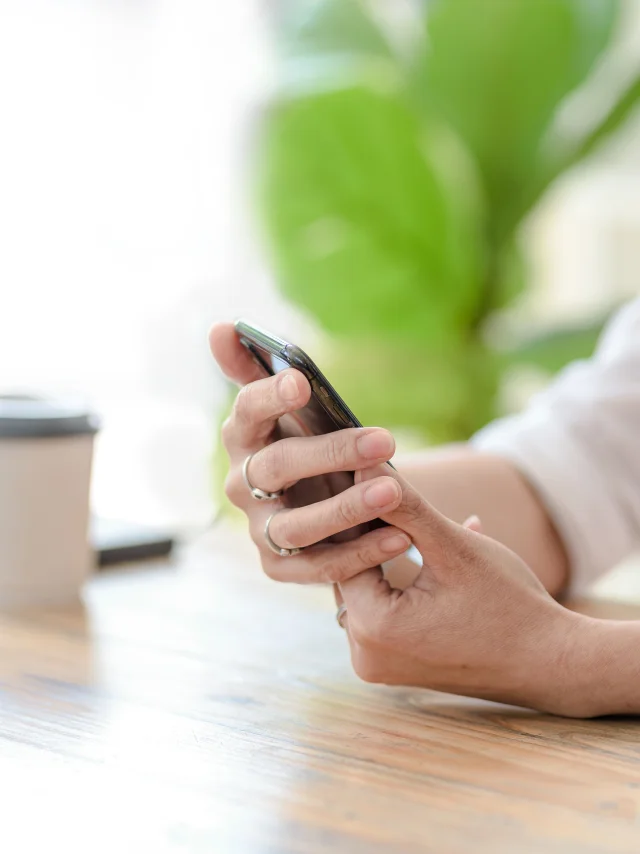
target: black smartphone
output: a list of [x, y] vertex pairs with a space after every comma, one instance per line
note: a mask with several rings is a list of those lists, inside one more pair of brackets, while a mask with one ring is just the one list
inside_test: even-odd
[[[301, 436], [320, 435], [342, 429], [363, 427], [361, 423], [332, 385], [308, 355], [299, 347], [286, 341], [243, 319], [235, 322], [235, 328], [240, 341], [247, 349], [267, 377], [289, 368], [296, 368], [306, 377], [311, 387], [310, 400], [305, 407], [280, 419], [279, 428], [283, 436]], [[303, 483], [286, 492], [288, 506], [302, 506], [339, 493], [355, 483], [353, 471], [322, 476], [322, 482], [305, 489]], [[405, 587], [416, 577], [416, 566], [422, 566], [421, 557], [415, 548], [411, 547], [406, 554], [384, 564], [385, 575], [394, 587]], [[386, 524], [381, 520], [373, 520], [368, 527], [376, 527]]]
[[338, 393], [307, 354], [298, 347], [244, 320], [238, 320], [234, 325], [240, 341], [250, 352], [254, 360], [264, 371], [266, 375], [272, 375], [289, 368], [296, 368], [308, 379], [312, 393], [309, 403], [297, 415], [304, 432], [309, 435], [318, 435], [341, 429], [363, 426]]

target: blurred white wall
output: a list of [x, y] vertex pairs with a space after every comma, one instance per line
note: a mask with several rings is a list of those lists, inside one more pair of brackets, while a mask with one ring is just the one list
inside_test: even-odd
[[194, 0], [0, 0], [0, 388], [70, 392], [92, 399], [106, 424], [98, 447], [94, 496], [97, 511], [113, 516], [200, 525], [211, 515], [209, 462], [214, 411], [224, 389], [208, 358], [206, 332], [213, 319], [248, 313], [271, 322], [280, 314], [252, 252], [244, 206], [241, 168], [257, 103], [270, 84], [271, 64], [261, 9], [257, 0], [228, 4]]
[[[535, 285], [524, 307], [535, 315], [558, 321], [600, 313], [606, 307], [640, 293], [640, 108], [619, 134], [584, 165], [565, 176], [545, 197], [525, 229], [531, 258]], [[622, 91], [640, 72], [640, 1], [626, 0], [614, 50], [608, 53], [593, 74], [588, 84], [571, 99], [559, 117], [559, 124], [565, 132], [578, 134], [593, 121], [593, 109], [610, 103], [612, 92]]]

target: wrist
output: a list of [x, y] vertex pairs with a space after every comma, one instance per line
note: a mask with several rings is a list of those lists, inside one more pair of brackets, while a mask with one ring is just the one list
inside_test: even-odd
[[544, 671], [548, 676], [543, 682], [545, 693], [537, 708], [568, 717], [589, 718], [612, 714], [640, 714], [640, 669], [637, 652], [640, 647], [640, 622], [606, 620], [593, 618], [563, 609], [558, 617], [556, 629], [549, 632], [548, 658]]
[[638, 661], [638, 650], [640, 646], [640, 623], [635, 621], [620, 621], [581, 617], [581, 631], [571, 654], [574, 694], [578, 713], [573, 716], [592, 717], [613, 714], [640, 714], [640, 665]]
[[530, 669], [533, 698], [532, 705], [539, 710], [563, 716], [581, 718], [592, 717], [606, 712], [600, 710], [595, 686], [599, 645], [599, 632], [598, 621], [567, 609], [555, 603], [538, 635], [537, 653]]

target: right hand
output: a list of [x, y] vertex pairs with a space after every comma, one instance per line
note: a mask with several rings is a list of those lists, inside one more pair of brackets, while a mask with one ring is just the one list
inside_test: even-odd
[[[263, 569], [272, 579], [305, 583], [339, 583], [403, 553], [411, 543], [405, 532], [390, 526], [369, 530], [360, 526], [398, 508], [402, 493], [399, 485], [391, 476], [381, 476], [350, 486], [338, 494], [332, 494], [328, 475], [363, 470], [390, 460], [396, 445], [390, 433], [378, 428], [343, 429], [322, 436], [304, 437], [290, 435], [279, 419], [304, 407], [312, 394], [309, 383], [299, 371], [289, 369], [266, 379], [238, 339], [232, 323], [214, 325], [210, 334], [211, 351], [226, 376], [242, 386], [230, 416], [222, 427], [222, 438], [230, 460], [230, 471], [224, 488], [231, 502], [246, 513], [251, 536], [259, 551]], [[282, 499], [266, 502], [253, 500], [242, 477], [242, 465], [249, 454], [255, 454], [247, 472], [253, 485], [270, 492], [287, 489]], [[284, 548], [305, 547], [299, 555], [283, 558], [269, 550], [264, 537], [266, 519], [277, 510], [281, 510], [270, 523], [270, 536], [276, 544]], [[294, 506], [288, 509], [287, 498]]]

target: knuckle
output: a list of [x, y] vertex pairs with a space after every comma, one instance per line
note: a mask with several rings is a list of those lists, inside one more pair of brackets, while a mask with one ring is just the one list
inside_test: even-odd
[[270, 445], [258, 454], [258, 459], [253, 461], [259, 463], [260, 476], [264, 478], [264, 481], [267, 487], [280, 484], [286, 467], [286, 453], [285, 442], [281, 440]]
[[403, 510], [405, 515], [409, 521], [418, 521], [424, 516], [424, 509], [423, 500], [419, 494], [413, 490], [410, 489], [405, 491], [403, 498]]
[[224, 447], [228, 448], [232, 442], [235, 432], [234, 421], [232, 415], [226, 418], [221, 426], [221, 436]]
[[352, 556], [350, 563], [354, 569], [359, 571], [373, 567], [381, 563], [381, 557], [378, 542], [359, 545]]
[[340, 495], [337, 500], [335, 507], [335, 521], [343, 528], [349, 528], [354, 526], [361, 520], [362, 512], [360, 509], [360, 502], [356, 505], [353, 496], [349, 496], [349, 491]]
[[234, 406], [234, 412], [236, 420], [242, 424], [250, 423], [253, 406], [253, 392], [250, 384], [240, 389], [236, 398]]
[[269, 553], [263, 553], [261, 555], [261, 563], [264, 574], [273, 581], [281, 581], [281, 574], [282, 566], [275, 556]]
[[488, 557], [479, 553], [475, 538], [467, 531], [460, 531], [459, 536], [455, 538], [456, 549], [451, 549], [450, 560], [463, 568], [471, 566], [480, 571], [485, 571], [490, 564]]
[[224, 482], [224, 492], [228, 500], [233, 504], [240, 507], [240, 479], [237, 472], [235, 470], [229, 472]]
[[383, 681], [382, 669], [376, 656], [361, 647], [357, 647], [352, 656], [352, 662], [355, 673], [364, 682], [375, 684]]
[[343, 431], [336, 431], [325, 436], [324, 452], [325, 462], [330, 470], [338, 471], [342, 469], [347, 465], [348, 451], [346, 442], [346, 438], [343, 434]]
[[329, 557], [323, 561], [322, 565], [318, 567], [317, 571], [318, 581], [323, 584], [339, 583], [349, 577], [349, 568], [345, 561], [334, 557]]
[[357, 556], [357, 562], [360, 569], [368, 569], [378, 565], [384, 561], [381, 555], [377, 542], [375, 545], [368, 545], [360, 549]]
[[372, 568], [380, 563], [380, 556], [374, 545], [369, 544], [352, 547], [346, 544], [341, 546], [332, 546], [339, 554], [331, 554], [325, 558], [318, 570], [318, 574], [322, 583], [339, 583], [348, 579], [362, 570]]

